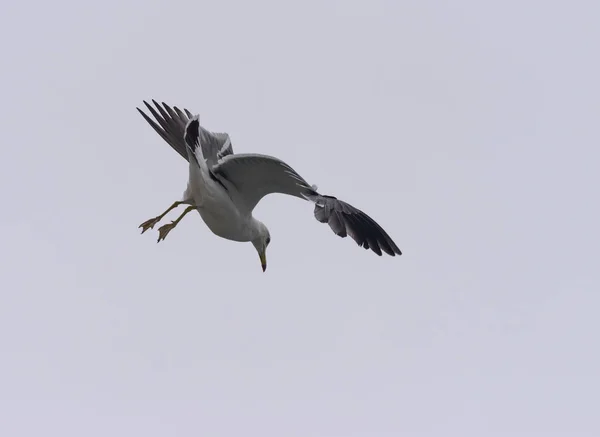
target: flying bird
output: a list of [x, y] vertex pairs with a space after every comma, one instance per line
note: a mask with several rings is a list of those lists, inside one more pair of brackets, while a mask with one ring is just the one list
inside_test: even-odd
[[173, 203], [164, 213], [141, 224], [142, 233], [154, 227], [167, 213], [181, 205], [188, 205], [182, 214], [175, 220], [160, 227], [158, 241], [164, 240], [168, 234], [189, 212], [196, 210], [213, 233], [223, 238], [241, 242], [251, 242], [258, 252], [263, 272], [267, 267], [266, 250], [271, 240], [269, 231], [265, 224], [253, 217], [253, 209], [264, 196], [273, 193], [282, 193], [315, 203], [314, 215], [319, 222], [328, 223], [333, 232], [340, 237], [351, 236], [359, 246], [371, 250], [381, 257], [383, 251], [392, 256], [401, 255], [401, 251], [387, 233], [367, 214], [336, 197], [319, 194], [316, 186], [308, 184], [294, 169], [278, 158], [257, 154], [234, 154], [230, 136], [225, 133], [212, 133], [199, 124], [199, 115], [192, 115], [187, 109], [181, 110], [152, 100], [154, 107], [143, 101], [154, 120], [140, 109], [136, 108], [157, 133], [180, 155], [189, 162], [189, 180], [182, 199]]

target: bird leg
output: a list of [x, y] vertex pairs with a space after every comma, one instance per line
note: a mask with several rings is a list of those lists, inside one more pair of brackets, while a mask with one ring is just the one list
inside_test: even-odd
[[157, 242], [161, 242], [160, 241], [165, 239], [168, 234], [183, 218], [188, 213], [197, 208], [194, 206], [188, 206], [184, 211], [176, 220], [171, 222], [170, 224], [166, 224], [159, 228], [159, 236]]
[[138, 227], [142, 229], [142, 234], [149, 229], [151, 229], [166, 215], [172, 210], [186, 202], [178, 201], [172, 204], [167, 210], [158, 216], [154, 218], [148, 220], [143, 223]]

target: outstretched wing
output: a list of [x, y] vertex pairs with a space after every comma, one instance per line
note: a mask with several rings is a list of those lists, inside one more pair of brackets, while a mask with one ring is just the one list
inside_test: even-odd
[[240, 209], [246, 212], [251, 212], [259, 201], [265, 196], [272, 193], [280, 193], [295, 196], [315, 203], [315, 216], [318, 221], [328, 224], [335, 234], [341, 237], [351, 236], [358, 244], [366, 249], [370, 249], [378, 255], [382, 255], [382, 251], [392, 256], [401, 255], [401, 251], [385, 231], [371, 218], [366, 214], [353, 206], [334, 197], [321, 195], [316, 191], [316, 187], [312, 187], [294, 170], [286, 163], [274, 157], [254, 154], [238, 154], [225, 157], [212, 169], [213, 173], [227, 188], [232, 199]]
[[[156, 109], [145, 101], [145, 105], [156, 121], [152, 120], [148, 115], [138, 108], [136, 108], [144, 118], [165, 141], [186, 160], [188, 159], [184, 137], [185, 129], [188, 122], [193, 116], [186, 108], [182, 111], [176, 107], [171, 108], [165, 103], [160, 104], [153, 100], [152, 101]], [[203, 155], [207, 162], [209, 168], [215, 165], [217, 161], [226, 156], [233, 154], [232, 144], [229, 135], [225, 133], [214, 133], [207, 130], [200, 126], [199, 133]]]
[[251, 212], [259, 201], [265, 196], [272, 193], [282, 193], [305, 199], [305, 195], [316, 193], [306, 181], [288, 165], [279, 159], [269, 156], [257, 154], [235, 154], [223, 158], [212, 170], [214, 175], [220, 179], [229, 188], [229, 193], [240, 210], [247, 213]]
[[309, 196], [309, 200], [315, 201], [315, 208], [314, 213], [315, 217], [319, 222], [328, 223], [330, 227], [337, 236], [344, 237], [350, 235], [358, 244], [366, 249], [370, 249], [380, 256], [382, 255], [382, 251], [391, 256], [403, 254], [398, 247], [384, 229], [367, 214], [351, 205], [332, 196], [319, 195], [317, 196]]

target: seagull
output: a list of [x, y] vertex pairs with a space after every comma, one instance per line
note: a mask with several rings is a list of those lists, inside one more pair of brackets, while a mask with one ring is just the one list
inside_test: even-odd
[[189, 177], [187, 187], [181, 200], [173, 203], [165, 212], [141, 224], [142, 234], [156, 225], [172, 210], [181, 205], [189, 205], [176, 220], [159, 228], [158, 242], [164, 239], [190, 211], [197, 210], [209, 229], [219, 237], [235, 241], [252, 243], [259, 255], [263, 272], [267, 267], [266, 250], [271, 240], [269, 231], [265, 224], [253, 217], [254, 208], [264, 196], [273, 193], [287, 194], [314, 203], [314, 216], [320, 223], [327, 223], [335, 234], [341, 237], [351, 236], [357, 244], [381, 256], [383, 252], [391, 256], [403, 254], [384, 229], [365, 213], [349, 204], [332, 196], [319, 194], [316, 186], [308, 184], [293, 168], [278, 158], [259, 154], [234, 154], [230, 136], [226, 133], [213, 133], [200, 126], [199, 115], [193, 115], [187, 109], [181, 110], [152, 100], [154, 107], [145, 101], [143, 102], [153, 119], [140, 109], [136, 108], [153, 129], [178, 153], [189, 162]]

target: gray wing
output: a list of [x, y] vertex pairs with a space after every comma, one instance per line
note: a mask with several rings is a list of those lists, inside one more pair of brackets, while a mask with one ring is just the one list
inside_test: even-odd
[[356, 241], [358, 245], [366, 249], [370, 249], [378, 255], [382, 256], [382, 251], [391, 256], [401, 255], [402, 253], [396, 244], [382, 227], [369, 216], [365, 213], [349, 204], [334, 197], [319, 194], [316, 196], [309, 196], [309, 200], [315, 201], [315, 208], [314, 213], [315, 217], [319, 222], [328, 223], [330, 227], [337, 236], [344, 237], [349, 235]]
[[[151, 105], [144, 101], [145, 105], [156, 121], [152, 120], [148, 115], [138, 108], [136, 108], [143, 117], [166, 142], [185, 159], [188, 160], [184, 135], [187, 122], [192, 118], [192, 114], [186, 109], [182, 111], [176, 107], [171, 108], [163, 102], [162, 106], [154, 100], [152, 101], [156, 108], [155, 110]], [[225, 133], [213, 133], [200, 126], [200, 143], [202, 147], [203, 156], [207, 161], [209, 167], [214, 166], [218, 160], [228, 155], [233, 154], [232, 144], [229, 135]]]
[[222, 181], [227, 187], [230, 195], [240, 210], [250, 213], [261, 199], [265, 196], [272, 193], [279, 193], [291, 195], [304, 199], [306, 194], [316, 193], [308, 183], [289, 166], [281, 160], [270, 156], [255, 154], [237, 154], [226, 156], [212, 169], [214, 175]]
[[272, 193], [280, 193], [290, 195], [314, 202], [315, 206], [314, 214], [317, 220], [323, 223], [327, 223], [336, 235], [343, 237], [349, 235], [356, 241], [358, 245], [371, 250], [381, 256], [382, 251], [392, 256], [401, 255], [401, 251], [385, 231], [371, 218], [365, 213], [349, 204], [331, 196], [322, 195], [317, 192], [315, 187], [311, 187], [300, 175], [284, 162], [274, 157], [254, 154], [237, 154], [224, 157], [212, 170], [214, 174], [226, 187], [233, 201], [245, 211], [251, 212], [259, 201], [265, 196]]

